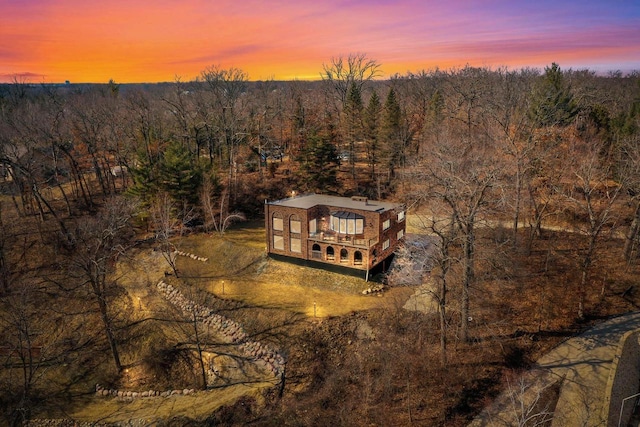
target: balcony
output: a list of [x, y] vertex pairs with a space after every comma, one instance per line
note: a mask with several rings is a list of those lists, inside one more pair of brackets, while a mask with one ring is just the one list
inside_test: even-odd
[[317, 233], [310, 233], [308, 239], [315, 242], [326, 242], [335, 243], [347, 246], [367, 249], [375, 245], [379, 241], [376, 239], [366, 239], [361, 236], [355, 235], [356, 236], [335, 233], [331, 232], [319, 232]]

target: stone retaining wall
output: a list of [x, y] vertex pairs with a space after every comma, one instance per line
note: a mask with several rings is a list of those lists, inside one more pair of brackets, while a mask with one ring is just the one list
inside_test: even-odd
[[207, 262], [208, 258], [198, 256], [194, 254], [186, 252], [176, 250], [175, 252], [174, 250], [174, 255], [177, 255], [190, 258], [199, 261], [203, 262]]
[[157, 285], [158, 289], [168, 301], [178, 307], [184, 315], [190, 317], [195, 314], [196, 321], [216, 330], [220, 335], [230, 342], [238, 345], [238, 347], [244, 355], [255, 360], [258, 364], [270, 371], [276, 377], [281, 377], [284, 372], [285, 360], [279, 353], [268, 346], [257, 341], [251, 340], [238, 323], [232, 320], [214, 313], [211, 309], [200, 305], [188, 299], [180, 292], [172, 286], [161, 281]]
[[131, 401], [138, 398], [161, 397], [168, 397], [178, 395], [187, 395], [195, 393], [195, 389], [180, 389], [161, 391], [157, 391], [151, 390], [139, 392], [135, 391], [126, 391], [114, 389], [105, 389], [100, 384], [96, 384], [96, 395], [103, 397], [115, 397], [123, 401]]
[[619, 425], [620, 412], [621, 406], [624, 398], [631, 396], [639, 392], [640, 388], [640, 331], [629, 331], [621, 338], [619, 346], [611, 365], [609, 378], [605, 394], [605, 401], [603, 407], [603, 418], [607, 420], [607, 426], [627, 425], [633, 414], [635, 399], [629, 399], [624, 406], [624, 411], [621, 419], [623, 422]]
[[[268, 346], [257, 341], [249, 339], [243, 329], [237, 322], [215, 313], [209, 308], [195, 303], [187, 298], [179, 291], [161, 280], [157, 285], [159, 292], [172, 304], [179, 308], [186, 317], [192, 317], [195, 313], [195, 321], [214, 330], [227, 341], [238, 345], [238, 348], [245, 357], [254, 360], [256, 364], [269, 372], [280, 381], [284, 373], [285, 360], [279, 353]], [[154, 390], [136, 391], [126, 391], [114, 389], [106, 389], [97, 383], [96, 388], [96, 395], [103, 397], [114, 397], [125, 401], [129, 401], [140, 398], [161, 397], [168, 397], [178, 395], [187, 395], [195, 393], [195, 389], [186, 389], [159, 391]]]

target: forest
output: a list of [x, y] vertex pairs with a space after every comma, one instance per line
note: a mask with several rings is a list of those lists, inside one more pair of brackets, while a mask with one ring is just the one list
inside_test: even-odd
[[[0, 424], [18, 425], [35, 418], [67, 418], [76, 404], [94, 395], [96, 383], [123, 387], [133, 352], [156, 370], [158, 387], [177, 381], [187, 389], [208, 389], [202, 354], [205, 343], [198, 331], [196, 316], [179, 324], [188, 340], [147, 343], [144, 335], [159, 324], [174, 329], [179, 314], [167, 313], [162, 319], [140, 316], [134, 308], [142, 305], [120, 279], [122, 266], [134, 251], [150, 248], [163, 256], [165, 275], [190, 290], [192, 299], [208, 300], [181, 272], [174, 255], [179, 239], [200, 234], [222, 239], [239, 224], [263, 221], [263, 202], [311, 192], [405, 202], [413, 233], [429, 235], [435, 244], [428, 253], [408, 248], [396, 256], [397, 264], [421, 261], [420, 281], [429, 278], [438, 308], [433, 314], [391, 309], [371, 309], [312, 323], [278, 314], [260, 325], [264, 315], [241, 314], [261, 338], [286, 353], [287, 367], [277, 387], [266, 388], [259, 398], [245, 396], [198, 419], [164, 419], [165, 425], [272, 425], [279, 423], [302, 425], [466, 425], [511, 379], [561, 340], [602, 319], [638, 309], [640, 294], [638, 286], [640, 229], [640, 74], [564, 69], [554, 62], [543, 70], [476, 67], [427, 70], [381, 79], [381, 64], [361, 53], [331, 58], [319, 72], [319, 81], [254, 81], [240, 68], [207, 67], [195, 80], [150, 84], [35, 84], [18, 81], [0, 86]], [[378, 339], [352, 344], [355, 329], [365, 320], [374, 325]], [[138, 341], [154, 346], [154, 356], [133, 349]], [[402, 268], [390, 271], [389, 280], [403, 286]], [[233, 301], [218, 301], [220, 311], [238, 309]], [[180, 365], [180, 381], [165, 373]]]

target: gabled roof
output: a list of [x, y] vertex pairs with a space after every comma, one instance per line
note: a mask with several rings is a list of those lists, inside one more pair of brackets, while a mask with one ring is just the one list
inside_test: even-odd
[[346, 209], [355, 209], [365, 211], [378, 212], [382, 212], [399, 208], [402, 208], [402, 205], [388, 202], [374, 201], [359, 197], [355, 198], [351, 198], [334, 196], [317, 194], [309, 194], [271, 202], [267, 202], [267, 204], [305, 209], [309, 209], [315, 206], [322, 205]]

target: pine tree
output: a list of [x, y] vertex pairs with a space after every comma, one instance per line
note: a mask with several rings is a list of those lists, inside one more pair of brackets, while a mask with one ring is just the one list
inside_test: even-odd
[[364, 132], [367, 154], [367, 159], [370, 170], [371, 178], [375, 179], [376, 166], [378, 162], [380, 143], [380, 118], [382, 110], [380, 99], [374, 90], [364, 113]]
[[554, 63], [549, 67], [547, 67], [538, 87], [534, 94], [532, 108], [530, 113], [531, 117], [539, 127], [552, 126], [556, 125], [560, 126], [564, 126], [568, 125], [578, 112], [578, 108], [572, 94], [570, 86], [565, 83], [563, 74], [558, 64]]
[[401, 164], [404, 153], [401, 137], [401, 110], [396, 97], [395, 92], [391, 87], [387, 96], [385, 103], [384, 110], [381, 133], [383, 138], [385, 163], [389, 171], [389, 182], [395, 175], [395, 168]]
[[161, 162], [158, 175], [160, 188], [168, 193], [174, 200], [194, 206], [198, 203], [198, 197], [199, 191], [202, 181], [202, 172], [193, 155], [185, 146], [178, 142], [172, 142], [165, 152]]
[[318, 191], [323, 192], [336, 190], [338, 182], [337, 175], [339, 164], [339, 160], [335, 146], [326, 138], [316, 134], [310, 136], [306, 145], [299, 158], [300, 166], [300, 183], [304, 190], [309, 191]]
[[356, 163], [356, 143], [362, 140], [363, 136], [363, 103], [361, 93], [359, 86], [355, 84], [351, 84], [343, 112], [343, 121], [344, 135], [348, 150], [348, 159], [353, 180], [357, 180], [355, 167]]

